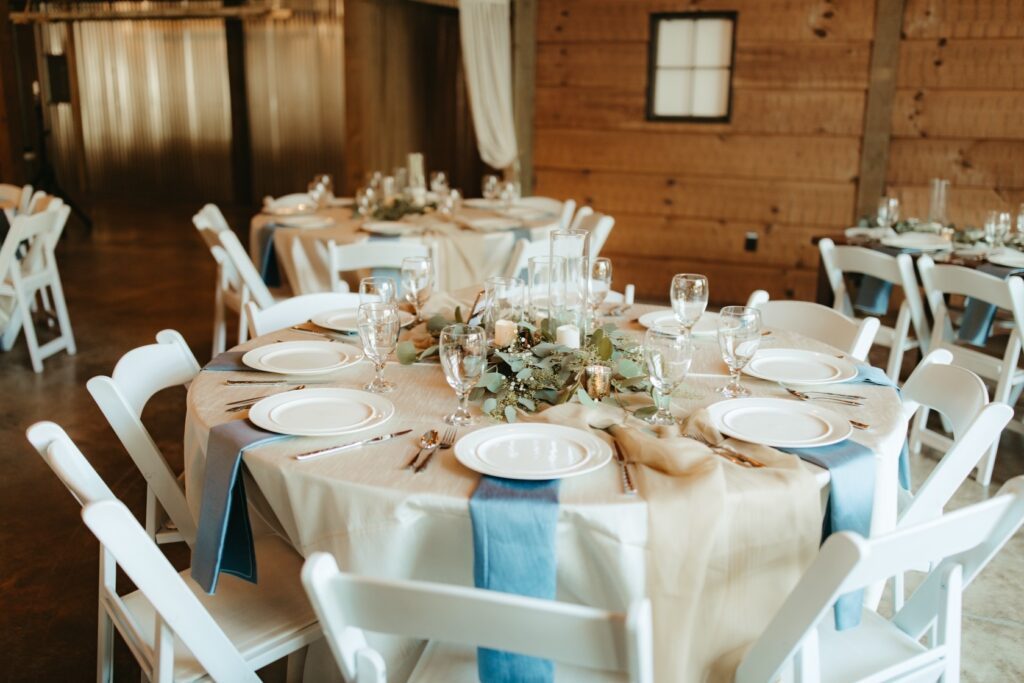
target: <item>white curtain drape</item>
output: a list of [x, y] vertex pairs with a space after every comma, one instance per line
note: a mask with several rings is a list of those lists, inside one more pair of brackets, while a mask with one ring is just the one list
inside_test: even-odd
[[478, 148], [482, 159], [493, 168], [502, 169], [512, 166], [518, 156], [512, 97], [512, 51], [509, 0], [459, 0], [462, 54]]

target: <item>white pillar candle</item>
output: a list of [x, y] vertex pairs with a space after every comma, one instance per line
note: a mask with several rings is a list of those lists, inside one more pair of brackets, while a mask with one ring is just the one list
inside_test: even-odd
[[635, 292], [635, 286], [632, 284], [628, 284], [625, 289], [624, 294], [624, 303], [631, 306], [634, 302]]
[[494, 336], [495, 346], [502, 348], [509, 346], [515, 339], [517, 335], [517, 324], [513, 321], [500, 319], [495, 322], [494, 331]]
[[579, 330], [575, 325], [569, 324], [565, 324], [559, 326], [556, 330], [556, 343], [571, 349], [578, 349], [580, 346], [580, 335]]

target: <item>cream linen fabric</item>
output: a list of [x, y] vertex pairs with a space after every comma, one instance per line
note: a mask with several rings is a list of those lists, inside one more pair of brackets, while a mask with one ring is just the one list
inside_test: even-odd
[[[405, 217], [404, 222], [423, 225], [427, 230], [421, 235], [413, 235], [401, 238], [430, 245], [435, 262], [437, 277], [434, 288], [443, 291], [452, 291], [479, 283], [488, 277], [501, 274], [508, 262], [516, 237], [512, 230], [486, 233], [462, 227], [477, 219], [498, 217], [507, 218], [493, 211], [464, 207], [454, 216], [455, 224], [443, 221], [435, 214]], [[318, 215], [332, 218], [336, 224], [327, 228], [311, 229], [279, 227], [274, 230], [273, 237], [284, 284], [288, 284], [295, 295], [330, 291], [327, 244], [330, 239], [340, 244], [367, 240], [371, 234], [360, 230], [361, 219], [353, 217], [350, 209], [332, 208], [319, 211]], [[250, 225], [250, 254], [255, 264], [261, 263], [259, 233], [261, 226], [281, 219], [261, 213], [254, 216]], [[559, 217], [551, 216], [538, 220], [522, 221], [511, 219], [530, 231], [530, 240], [545, 239], [548, 233], [557, 227]]]
[[[562, 482], [557, 537], [559, 598], [607, 609], [623, 610], [631, 600], [655, 591], [666, 596], [683, 621], [682, 632], [666, 630], [663, 610], [658, 609], [658, 671], [695, 662], [720, 662], [727, 671], [758, 625], [752, 615], [765, 614], [783, 598], [805, 523], [820, 524], [820, 515], [798, 520], [793, 500], [774, 503], [778, 491], [799, 476], [786, 463], [814, 474], [820, 487], [827, 483], [827, 472], [785, 456], [778, 464], [771, 454], [756, 455], [773, 465], [768, 472], [745, 470], [706, 457], [703, 450], [686, 441], [677, 466], [688, 474], [674, 478], [643, 467], [637, 497], [624, 496], [614, 465]], [[344, 438], [288, 438], [246, 453], [247, 493], [255, 508], [305, 557], [317, 549], [333, 553], [343, 570], [387, 577], [412, 578], [472, 585], [472, 548], [468, 501], [480, 477], [457, 462], [451, 451], [439, 453], [426, 471], [415, 476], [401, 467], [412, 453], [416, 435], [443, 425], [441, 418], [455, 407], [455, 398], [437, 364], [390, 365], [385, 373], [399, 388], [387, 397], [396, 405], [396, 415], [379, 432], [413, 428], [413, 433], [377, 446], [300, 463], [288, 455], [348, 440]], [[855, 432], [853, 438], [876, 452], [877, 476], [873, 530], [885, 530], [895, 523], [898, 456], [906, 428], [896, 392], [889, 388], [857, 384], [857, 393], [868, 397], [864, 409], [834, 408], [838, 412], [871, 424], [871, 430]], [[253, 379], [254, 373], [202, 372], [190, 385], [185, 435], [186, 494], [194, 516], [198, 517], [209, 428], [233, 417], [223, 411], [227, 401], [279, 391], [272, 387], [227, 387], [223, 382], [231, 377]], [[692, 374], [673, 401], [673, 412], [682, 418], [721, 398], [714, 390], [727, 380], [715, 340], [698, 338]], [[372, 367], [364, 361], [334, 376], [331, 385], [360, 389], [372, 376]], [[389, 641], [382, 643], [392, 671], [400, 669], [418, 652], [413, 642]], [[762, 341], [767, 346], [829, 350], [824, 345], [778, 331]], [[758, 396], [786, 397], [786, 393], [774, 384], [748, 378], [743, 381]], [[308, 335], [284, 330], [251, 341], [241, 349], [286, 339], [309, 339]], [[773, 516], [779, 532], [794, 531], [777, 545], [754, 513]], [[679, 548], [652, 550], [652, 540], [678, 537]], [[640, 451], [629, 442], [630, 458], [646, 458], [642, 440]], [[689, 604], [694, 585], [701, 585], [700, 603]], [[684, 580], [673, 595], [670, 584], [677, 574]], [[637, 316], [652, 308], [636, 305], [630, 313]], [[749, 547], [747, 552], [730, 551], [729, 545]], [[687, 494], [674, 501], [674, 493], [685, 488]], [[452, 300], [431, 305], [450, 309]], [[722, 613], [707, 612], [715, 604]]]
[[512, 94], [512, 53], [510, 7], [510, 0], [459, 0], [460, 33], [464, 66], [478, 148], [482, 159], [493, 168], [504, 169], [512, 165], [518, 156]]

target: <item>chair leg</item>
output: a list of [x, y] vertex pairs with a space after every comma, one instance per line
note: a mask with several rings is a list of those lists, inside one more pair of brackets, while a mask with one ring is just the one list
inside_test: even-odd
[[893, 607], [894, 613], [897, 612], [903, 608], [905, 597], [904, 573], [900, 572], [893, 577]]
[[910, 434], [908, 447], [910, 454], [915, 455], [920, 454], [921, 444], [921, 433], [926, 427], [929, 410], [927, 407], [921, 407], [913, 423]]
[[146, 505], [145, 524], [146, 532], [155, 543], [159, 524], [157, 512], [157, 501], [153, 490], [147, 486]]
[[977, 479], [978, 483], [985, 487], [990, 485], [994, 469], [994, 465], [999, 444], [999, 440], [997, 440], [988, 450], [978, 466], [978, 470]]
[[[21, 315], [21, 323], [24, 330], [27, 345], [33, 370], [37, 373], [41, 373], [43, 369], [42, 359], [37, 339], [34, 328], [30, 307], [21, 303], [18, 307]], [[17, 298], [23, 302], [25, 299], [20, 291]]]
[[16, 299], [13, 307], [10, 313], [10, 318], [7, 325], [4, 330], [0, 346], [4, 352], [10, 351], [13, 347], [21, 330], [22, 324], [22, 320], [20, 310], [20, 305]]
[[286, 663], [286, 683], [299, 683], [302, 681], [308, 648], [304, 647], [288, 655]]
[[212, 356], [216, 356], [226, 350], [226, 324], [222, 290], [218, 287], [215, 292]]
[[77, 350], [64, 295], [58, 273], [54, 269], [53, 278], [51, 284], [53, 302], [59, 325], [60, 335], [65, 341], [65, 350], [70, 355], [75, 355]]
[[113, 662], [114, 630], [112, 622], [101, 604], [99, 608], [97, 643], [97, 683], [111, 683], [113, 679]]

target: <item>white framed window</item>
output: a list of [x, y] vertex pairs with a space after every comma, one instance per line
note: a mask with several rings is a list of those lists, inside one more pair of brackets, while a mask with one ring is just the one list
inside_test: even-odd
[[737, 12], [690, 12], [686, 13], [651, 13], [647, 103], [647, 120], [728, 122], [731, 114], [731, 83]]

